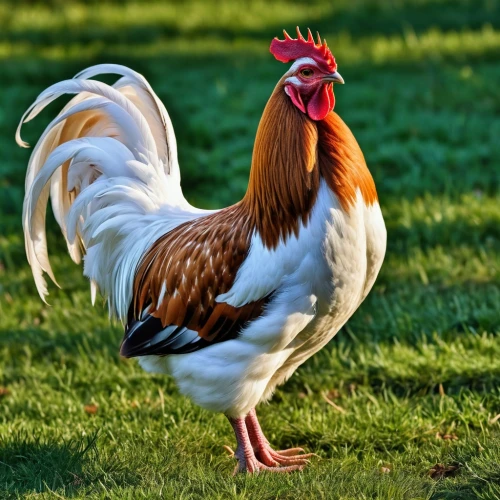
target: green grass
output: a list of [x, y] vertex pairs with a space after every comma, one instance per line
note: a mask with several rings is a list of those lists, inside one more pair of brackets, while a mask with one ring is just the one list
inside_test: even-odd
[[[500, 499], [500, 394], [500, 94], [500, 4], [495, 1], [418, 0], [309, 2], [189, 2], [183, 6], [165, 2], [92, 2], [4, 2], [0, 7], [0, 144], [0, 388], [0, 498], [353, 498]], [[279, 448], [300, 444], [320, 455], [302, 474], [232, 478], [233, 461], [221, 447], [235, 441], [225, 417], [203, 411], [179, 394], [171, 378], [146, 375], [133, 360], [121, 360], [117, 352], [123, 328], [109, 323], [104, 306], [90, 307], [88, 285], [67, 255], [53, 219], [49, 221], [49, 239], [54, 269], [64, 290], [51, 289], [50, 308], [39, 301], [25, 257], [20, 222], [27, 151], [15, 147], [14, 130], [23, 111], [45, 87], [99, 61], [127, 64], [145, 75], [170, 111], [178, 137], [184, 192], [195, 205], [218, 208], [238, 200], [245, 191], [255, 130], [264, 104], [285, 68], [268, 54], [268, 42], [284, 28], [292, 32], [295, 24], [319, 30], [328, 40], [347, 85], [336, 89], [337, 110], [357, 136], [377, 184], [388, 229], [388, 255], [374, 290], [349, 323], [325, 349], [308, 361], [259, 413], [269, 439]], [[50, 118], [62, 106], [57, 103], [24, 130], [32, 144]], [[459, 466], [454, 476], [432, 479], [428, 473], [437, 463]], [[345, 411], [338, 411], [326, 402], [324, 395]]]

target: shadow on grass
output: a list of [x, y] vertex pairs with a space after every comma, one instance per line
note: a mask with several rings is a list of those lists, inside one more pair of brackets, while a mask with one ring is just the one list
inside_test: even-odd
[[[26, 42], [49, 46], [63, 43], [67, 45], [77, 43], [90, 44], [95, 42], [141, 44], [154, 42], [161, 38], [171, 39], [180, 38], [218, 38], [230, 42], [244, 38], [259, 40], [269, 40], [282, 33], [283, 27], [291, 31], [297, 23], [305, 30], [308, 27], [323, 34], [344, 32], [354, 37], [381, 34], [388, 35], [399, 34], [410, 29], [412, 33], [419, 34], [435, 27], [445, 30], [479, 29], [487, 22], [495, 27], [500, 25], [500, 5], [491, 2], [487, 8], [479, 8], [471, 2], [426, 2], [425, 9], [417, 3], [390, 3], [365, 1], [359, 3], [355, 9], [350, 5], [332, 5], [328, 13], [306, 16], [287, 23], [277, 22], [268, 22], [263, 13], [262, 28], [250, 28], [242, 26], [237, 20], [227, 26], [222, 18], [220, 26], [208, 26], [204, 23], [196, 21], [192, 27], [180, 27], [175, 18], [165, 18], [160, 25], [158, 21], [145, 23], [140, 20], [123, 18], [118, 26], [103, 26], [88, 13], [87, 22], [80, 25], [68, 22], [61, 28], [37, 28], [26, 30], [12, 30], [7, 27], [0, 36], [0, 40], [16, 43]], [[210, 7], [200, 7], [200, 16], [212, 14]], [[116, 12], [122, 7], [117, 4]], [[245, 3], [240, 6], [245, 10]]]
[[[109, 363], [119, 363], [119, 348], [122, 335], [111, 326], [108, 328], [85, 330], [47, 329], [33, 326], [18, 330], [0, 329], [0, 351], [4, 348], [8, 349], [10, 359], [14, 363], [19, 363], [27, 359], [37, 361], [43, 360], [44, 364], [49, 364], [69, 366], [73, 363], [77, 364], [83, 358], [92, 360], [96, 352]], [[15, 370], [19, 375], [22, 380], [22, 370]], [[12, 378], [4, 382], [13, 383]]]
[[78, 441], [74, 440], [61, 443], [43, 442], [36, 438], [19, 437], [15, 439], [8, 438], [0, 440], [0, 495], [3, 499], [11, 495], [24, 495], [32, 493], [53, 492], [62, 489], [65, 496], [71, 496], [84, 486], [88, 486], [95, 478], [91, 479], [85, 471], [85, 465], [93, 459], [97, 453], [96, 443], [98, 434]]

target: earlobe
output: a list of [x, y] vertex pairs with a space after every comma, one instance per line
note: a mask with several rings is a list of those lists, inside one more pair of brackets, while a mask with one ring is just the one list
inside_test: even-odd
[[306, 109], [299, 92], [293, 85], [286, 85], [285, 87], [285, 91], [287, 94], [291, 99], [294, 105], [304, 113], [306, 113]]

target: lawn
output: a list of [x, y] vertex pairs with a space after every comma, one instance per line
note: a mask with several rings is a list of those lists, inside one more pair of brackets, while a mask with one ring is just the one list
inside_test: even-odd
[[[181, 6], [173, 2], [53, 2], [3, 2], [0, 6], [0, 292], [0, 498], [185, 498], [500, 499], [500, 77], [500, 4], [494, 0], [338, 0], [334, 2], [190, 1]], [[171, 378], [145, 374], [134, 360], [121, 359], [118, 352], [123, 327], [109, 322], [104, 305], [90, 306], [88, 283], [68, 256], [54, 220], [49, 216], [49, 250], [62, 291], [52, 285], [48, 308], [39, 300], [26, 259], [20, 221], [24, 191], [24, 178], [29, 152], [14, 145], [15, 126], [25, 109], [45, 87], [99, 61], [125, 64], [144, 74], [169, 110], [177, 133], [184, 192], [192, 203], [209, 209], [238, 201], [245, 192], [255, 131], [264, 105], [285, 68], [268, 54], [269, 41], [285, 28], [291, 33], [296, 24], [319, 31], [328, 41], [347, 85], [336, 88], [337, 110], [357, 137], [376, 182], [388, 230], [388, 253], [373, 292], [338, 336], [279, 389], [271, 403], [259, 409], [264, 430], [277, 448], [301, 445], [319, 455], [304, 472], [287, 475], [231, 476], [235, 461], [222, 449], [224, 444], [234, 446], [233, 432], [224, 417], [201, 410], [179, 394]], [[32, 144], [63, 103], [59, 101], [26, 127], [24, 134]]]

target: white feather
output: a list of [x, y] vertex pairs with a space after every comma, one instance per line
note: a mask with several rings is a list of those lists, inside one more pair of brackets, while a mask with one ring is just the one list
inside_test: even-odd
[[[147, 248], [158, 238], [179, 224], [211, 212], [196, 209], [187, 203], [181, 191], [175, 136], [168, 113], [145, 79], [140, 75], [122, 66], [100, 65], [87, 69], [74, 79], [56, 83], [41, 93], [23, 116], [16, 132], [16, 141], [23, 146], [28, 146], [21, 138], [21, 125], [36, 117], [46, 106], [64, 93], [77, 94], [50, 124], [40, 138], [31, 156], [26, 177], [26, 192], [23, 213], [26, 252], [40, 296], [44, 299], [48, 292], [43, 273], [47, 274], [55, 282], [48, 255], [45, 227], [46, 208], [49, 196], [56, 219], [67, 242], [69, 253], [75, 262], [81, 262], [82, 250], [85, 255], [84, 274], [90, 279], [92, 303], [98, 291], [109, 301], [110, 313], [125, 319], [130, 304], [134, 270]], [[123, 77], [113, 86], [88, 79], [100, 73], [117, 73]]]
[[156, 140], [159, 157], [165, 160], [166, 173], [173, 177], [180, 182], [180, 176], [177, 158], [177, 149], [176, 140], [172, 124], [166, 109], [144, 77], [138, 73], [126, 67], [114, 64], [101, 64], [86, 69], [78, 74], [75, 78], [86, 79], [101, 74], [111, 73], [124, 76], [115, 83], [114, 87], [118, 89], [134, 103], [146, 119]]

